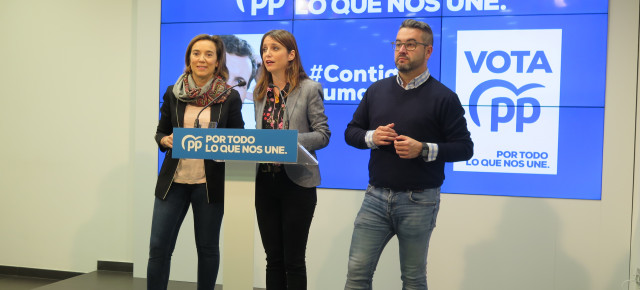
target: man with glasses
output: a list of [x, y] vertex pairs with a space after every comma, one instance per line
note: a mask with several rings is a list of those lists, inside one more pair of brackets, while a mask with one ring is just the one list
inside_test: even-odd
[[427, 23], [409, 19], [403, 22], [397, 34], [396, 41], [392, 42], [398, 75], [377, 81], [368, 88], [345, 132], [346, 143], [360, 149], [371, 149], [369, 165], [369, 182], [362, 205], [354, 223], [354, 229], [350, 248], [346, 289], [372, 289], [372, 279], [379, 258], [386, 244], [394, 235], [398, 238], [403, 290], [427, 289], [426, 272], [427, 254], [429, 242], [439, 208], [440, 188], [444, 180], [444, 163], [468, 160], [473, 156], [473, 144], [467, 127], [463, 109], [457, 95], [430, 75], [427, 62], [433, 50], [433, 32]]

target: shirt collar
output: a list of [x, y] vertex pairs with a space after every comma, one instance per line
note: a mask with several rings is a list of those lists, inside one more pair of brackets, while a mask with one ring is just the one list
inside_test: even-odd
[[414, 89], [415, 88], [421, 85], [425, 82], [427, 81], [430, 76], [430, 73], [428, 67], [424, 72], [409, 82], [405, 88], [402, 80], [398, 74], [396, 78], [399, 85], [406, 90]]

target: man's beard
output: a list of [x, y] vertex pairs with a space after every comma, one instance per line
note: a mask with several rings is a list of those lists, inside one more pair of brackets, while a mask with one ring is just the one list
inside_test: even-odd
[[409, 72], [419, 67], [421, 63], [417, 61], [413, 61], [409, 59], [409, 58], [405, 56], [407, 58], [408, 62], [403, 64], [399, 64], [397, 59], [395, 60], [395, 64], [399, 72]]

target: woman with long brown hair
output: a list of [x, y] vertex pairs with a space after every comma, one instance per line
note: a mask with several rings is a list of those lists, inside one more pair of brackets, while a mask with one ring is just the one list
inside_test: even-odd
[[[291, 290], [306, 289], [307, 285], [305, 254], [309, 230], [317, 201], [316, 188], [320, 183], [320, 174], [318, 165], [278, 164], [259, 164], [256, 178], [255, 207], [262, 243], [267, 256], [266, 283], [268, 290], [286, 289]], [[315, 151], [328, 146], [330, 133], [324, 111], [322, 86], [309, 78], [303, 69], [296, 41], [290, 32], [283, 30], [271, 30], [264, 35], [261, 42], [261, 56], [263, 61], [254, 93], [254, 100], [257, 129], [287, 129], [298, 130], [298, 142], [316, 158]]]

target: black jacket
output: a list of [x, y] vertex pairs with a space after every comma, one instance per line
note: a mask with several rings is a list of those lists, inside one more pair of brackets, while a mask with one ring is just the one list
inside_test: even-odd
[[[157, 128], [155, 139], [161, 151], [166, 152], [165, 158], [160, 170], [155, 190], [156, 197], [164, 200], [170, 188], [180, 159], [172, 159], [172, 150], [161, 145], [160, 141], [163, 137], [171, 135], [174, 127], [184, 127], [184, 114], [187, 103], [178, 100], [173, 93], [173, 85], [168, 87], [163, 97], [163, 103], [160, 109], [160, 119]], [[211, 115], [210, 120], [219, 120], [218, 128], [244, 128], [244, 122], [241, 115], [242, 101], [237, 91], [232, 89], [230, 94], [224, 103], [211, 105]], [[204, 160], [208, 202], [215, 203], [224, 201], [224, 189], [225, 167], [224, 163], [211, 160]]]

